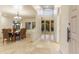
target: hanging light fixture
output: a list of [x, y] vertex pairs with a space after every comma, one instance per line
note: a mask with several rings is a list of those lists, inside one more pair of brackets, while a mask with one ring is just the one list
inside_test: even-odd
[[18, 10], [17, 13], [15, 17], [13, 17], [17, 20], [21, 20], [22, 18], [19, 14]]
[[18, 5], [16, 5], [17, 6], [14, 6], [15, 11], [16, 9], [16, 16], [13, 18], [16, 20], [21, 20], [23, 18], [19, 15], [19, 11], [23, 10], [22, 9], [22, 6]]

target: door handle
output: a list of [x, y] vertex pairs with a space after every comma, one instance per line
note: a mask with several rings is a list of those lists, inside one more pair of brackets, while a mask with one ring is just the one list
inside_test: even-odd
[[68, 27], [67, 29], [67, 42], [71, 41], [70, 36], [70, 31]]

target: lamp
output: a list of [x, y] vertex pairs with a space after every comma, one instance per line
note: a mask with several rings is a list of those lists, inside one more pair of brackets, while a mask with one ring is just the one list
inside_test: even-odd
[[21, 20], [22, 18], [19, 14], [18, 10], [17, 13], [15, 17], [13, 17], [17, 20]]

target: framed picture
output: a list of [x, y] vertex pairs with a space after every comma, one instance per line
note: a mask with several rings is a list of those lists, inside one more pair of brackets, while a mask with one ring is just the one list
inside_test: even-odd
[[26, 22], [25, 25], [26, 25], [26, 29], [34, 29], [36, 24], [34, 23], [36, 22]]
[[31, 29], [31, 22], [26, 22], [25, 25], [26, 25], [26, 29]]

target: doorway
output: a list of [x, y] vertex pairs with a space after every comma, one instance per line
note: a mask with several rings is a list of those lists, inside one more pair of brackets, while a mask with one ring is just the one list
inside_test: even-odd
[[44, 40], [51, 41], [49, 40], [54, 40], [54, 20], [50, 19], [49, 21], [49, 19], [45, 20], [47, 19], [42, 19], [41, 22], [41, 39]]

